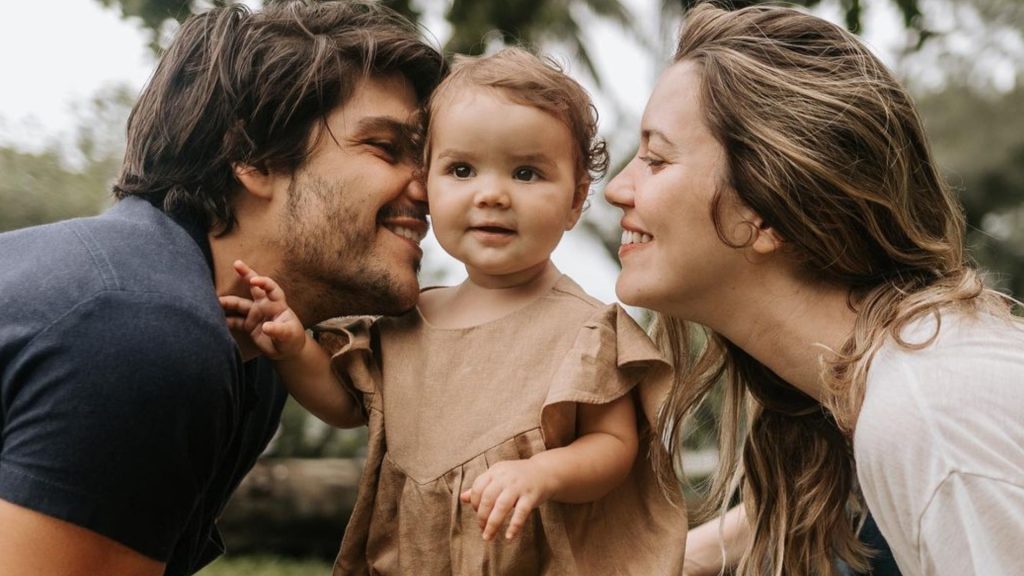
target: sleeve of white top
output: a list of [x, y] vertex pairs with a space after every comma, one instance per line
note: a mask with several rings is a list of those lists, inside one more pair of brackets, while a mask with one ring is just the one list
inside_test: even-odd
[[940, 483], [920, 518], [918, 551], [924, 574], [937, 576], [973, 574], [997, 575], [1024, 574], [1024, 485], [967, 473], [952, 472]]

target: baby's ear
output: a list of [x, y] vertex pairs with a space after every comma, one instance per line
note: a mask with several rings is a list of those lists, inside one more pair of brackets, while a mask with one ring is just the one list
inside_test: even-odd
[[572, 208], [567, 219], [565, 230], [571, 230], [576, 224], [580, 218], [589, 193], [591, 180], [588, 177], [577, 183], [577, 185], [573, 193]]

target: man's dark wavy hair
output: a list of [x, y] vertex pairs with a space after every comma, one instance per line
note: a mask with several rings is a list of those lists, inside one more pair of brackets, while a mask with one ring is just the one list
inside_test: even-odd
[[193, 219], [208, 229], [215, 227], [226, 233], [236, 224], [231, 201], [237, 187], [232, 165], [240, 162], [264, 172], [292, 172], [302, 165], [310, 150], [310, 135], [317, 124], [325, 125], [326, 116], [350, 97], [357, 83], [367, 75], [399, 73], [409, 80], [422, 103], [447, 71], [441, 53], [420, 40], [416, 26], [396, 13], [373, 1], [295, 1], [271, 3], [256, 13], [241, 5], [214, 9], [186, 20], [136, 103], [128, 122], [127, 147], [121, 172], [113, 189], [116, 197], [139, 196], [172, 215]]

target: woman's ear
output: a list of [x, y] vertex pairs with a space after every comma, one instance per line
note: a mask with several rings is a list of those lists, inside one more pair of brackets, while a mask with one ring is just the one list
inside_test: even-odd
[[236, 179], [245, 191], [256, 197], [268, 200], [272, 198], [274, 193], [276, 178], [272, 173], [241, 162], [237, 162], [232, 165], [233, 172]]
[[761, 217], [754, 212], [752, 217], [748, 222], [754, 227], [754, 232], [753, 241], [750, 246], [757, 254], [767, 255], [778, 251], [784, 246], [785, 242], [781, 235]]

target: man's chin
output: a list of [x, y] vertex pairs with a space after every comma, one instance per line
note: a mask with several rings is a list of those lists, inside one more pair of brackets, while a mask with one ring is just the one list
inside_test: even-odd
[[386, 302], [382, 301], [382, 310], [375, 313], [386, 316], [400, 316], [414, 309], [418, 302], [419, 292], [419, 285], [417, 280], [410, 285], [404, 286], [400, 289], [392, 293]]

